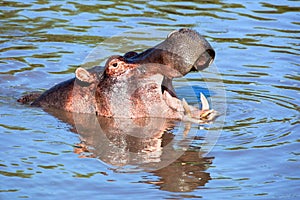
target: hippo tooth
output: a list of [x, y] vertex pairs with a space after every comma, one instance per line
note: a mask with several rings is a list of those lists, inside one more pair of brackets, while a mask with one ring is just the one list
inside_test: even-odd
[[200, 94], [200, 98], [202, 105], [202, 110], [209, 110], [210, 108], [209, 109], [209, 104], [205, 96], [201, 93]]
[[185, 111], [187, 116], [191, 116], [191, 111], [189, 106], [185, 99], [183, 97], [182, 102], [182, 103], [184, 110]]

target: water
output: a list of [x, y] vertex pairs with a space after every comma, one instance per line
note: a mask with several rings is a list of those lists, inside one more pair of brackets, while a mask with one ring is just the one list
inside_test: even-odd
[[[0, 36], [0, 134], [1, 140], [0, 165], [0, 199], [42, 198], [49, 199], [67, 198], [130, 199], [134, 198], [153, 199], [174, 199], [193, 198], [218, 199], [299, 199], [300, 172], [299, 157], [300, 128], [299, 121], [299, 92], [300, 76], [299, 65], [300, 1], [203, 1], [195, 2], [173, 1], [76, 1], [78, 2], [37, 0], [33, 1], [1, 1], [0, 6]], [[187, 124], [178, 123], [156, 140], [156, 154], [146, 158], [147, 153], [135, 158], [139, 149], [139, 145], [132, 145], [131, 156], [125, 152], [103, 156], [98, 154], [98, 158], [81, 158], [94, 156], [89, 153], [74, 154], [81, 140], [94, 142], [94, 153], [104, 150], [101, 135], [76, 134], [71, 124], [38, 108], [32, 108], [16, 103], [17, 98], [27, 92], [44, 90], [55, 84], [72, 77], [75, 69], [79, 66], [89, 67], [104, 62], [107, 56], [133, 50], [141, 51], [163, 40], [168, 32], [184, 27], [193, 28], [205, 36], [216, 50], [217, 56], [214, 65], [200, 74], [196, 73], [175, 81], [177, 92], [191, 103], [196, 103], [192, 88], [209, 95], [215, 109], [225, 112], [214, 124], [201, 126], [191, 125], [188, 135], [184, 136], [184, 129]], [[185, 153], [170, 164], [155, 171], [151, 171], [151, 162], [158, 164], [169, 159], [172, 155], [181, 150]], [[129, 155], [129, 158], [118, 158], [117, 155]], [[130, 143], [131, 139], [123, 138], [124, 142]], [[174, 141], [165, 145], [161, 141]], [[123, 145], [115, 150], [124, 150]], [[226, 95], [224, 100], [223, 88]]]

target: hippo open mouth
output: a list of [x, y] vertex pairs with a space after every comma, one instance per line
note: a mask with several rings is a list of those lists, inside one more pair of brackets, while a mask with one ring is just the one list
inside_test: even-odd
[[167, 90], [171, 95], [176, 97], [175, 91], [172, 84], [172, 79], [176, 77], [181, 77], [192, 71], [199, 71], [204, 69], [208, 67], [214, 60], [215, 56], [215, 52], [207, 40], [197, 32], [190, 29], [183, 28], [183, 29], [173, 31], [167, 35], [167, 39], [155, 46], [139, 54], [133, 51], [129, 52], [124, 55], [126, 62], [131, 63], [143, 64], [154, 63], [163, 64], [161, 65], [167, 66], [167, 69], [175, 70], [177, 71], [172, 78], [167, 77], [164, 78], [163, 83], [163, 90]]

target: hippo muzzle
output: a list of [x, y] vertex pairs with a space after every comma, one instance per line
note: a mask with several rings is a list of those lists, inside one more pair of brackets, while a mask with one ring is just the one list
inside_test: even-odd
[[192, 71], [199, 71], [204, 69], [208, 67], [213, 61], [215, 57], [215, 52], [214, 50], [205, 38], [195, 31], [190, 29], [182, 29], [171, 32], [164, 41], [157, 45], [139, 54], [132, 52], [127, 53], [127, 62], [132, 63], [146, 64], [153, 63], [157, 63], [168, 66], [170, 69], [174, 69], [180, 73], [177, 77], [181, 77]]

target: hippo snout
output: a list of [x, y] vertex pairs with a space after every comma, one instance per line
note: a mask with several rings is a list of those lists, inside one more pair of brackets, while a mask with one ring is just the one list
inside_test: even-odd
[[199, 71], [204, 69], [208, 67], [213, 61], [215, 57], [215, 51], [206, 39], [196, 31], [189, 29], [184, 28], [171, 32], [164, 41], [153, 47], [139, 54], [130, 52], [126, 57], [128, 62], [135, 63], [143, 64], [156, 63], [168, 66], [171, 69], [177, 70], [180, 74], [180, 75], [176, 77], [181, 77], [192, 71]]
[[175, 46], [180, 44], [178, 49], [174, 49], [170, 48], [170, 51], [174, 54], [182, 58], [184, 62], [179, 62], [180, 66], [175, 64], [176, 68], [184, 75], [192, 71], [199, 71], [204, 69], [208, 67], [213, 61], [215, 57], [215, 51], [207, 40], [201, 35], [196, 31], [189, 29], [183, 28], [172, 32], [167, 36], [167, 40], [162, 43], [167, 42]]

